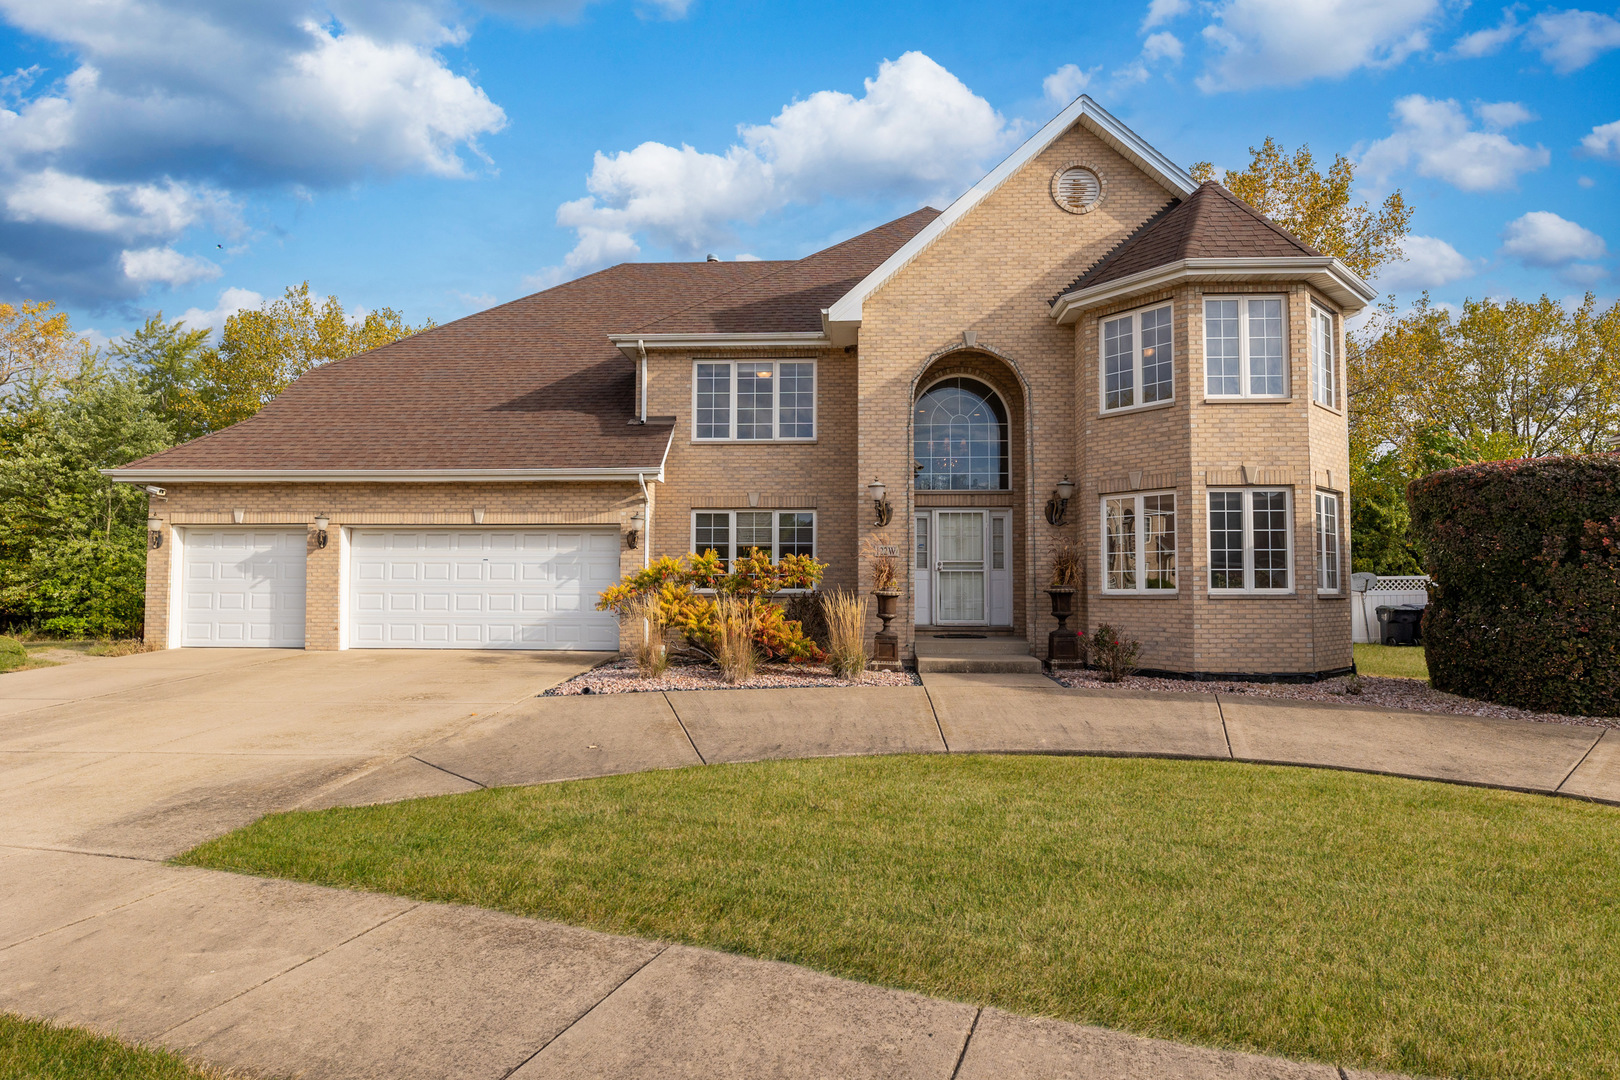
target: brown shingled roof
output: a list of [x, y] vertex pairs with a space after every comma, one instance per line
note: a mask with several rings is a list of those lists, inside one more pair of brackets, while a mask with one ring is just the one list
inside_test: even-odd
[[1189, 258], [1321, 256], [1319, 252], [1274, 223], [1216, 182], [1206, 181], [1183, 201], [1172, 202], [1058, 294], [1062, 295], [1124, 278], [1136, 273]]
[[820, 329], [820, 310], [905, 243], [938, 212], [925, 209], [798, 261], [623, 264], [309, 372], [250, 420], [124, 467], [146, 469], [298, 470], [658, 468], [673, 428], [668, 421], [634, 425], [634, 366], [607, 337], [671, 321], [671, 329], [711, 332], [762, 332]]

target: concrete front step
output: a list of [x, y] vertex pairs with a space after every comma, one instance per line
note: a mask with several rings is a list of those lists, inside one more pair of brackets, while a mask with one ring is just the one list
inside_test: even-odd
[[1043, 670], [1041, 661], [1030, 653], [1028, 643], [1020, 638], [999, 635], [980, 638], [953, 638], [925, 635], [919, 635], [915, 642], [918, 673], [991, 673], [996, 674], [1039, 673]]

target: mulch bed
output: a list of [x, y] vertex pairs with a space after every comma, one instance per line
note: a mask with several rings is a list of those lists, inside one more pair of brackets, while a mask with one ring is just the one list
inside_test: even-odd
[[868, 671], [858, 683], [839, 678], [823, 665], [763, 665], [752, 678], [734, 685], [723, 682], [718, 667], [711, 664], [672, 664], [661, 677], [649, 678], [640, 677], [632, 660], [621, 659], [575, 677], [547, 692], [547, 696], [673, 691], [805, 687], [895, 686], [919, 685], [916, 676], [908, 671]]

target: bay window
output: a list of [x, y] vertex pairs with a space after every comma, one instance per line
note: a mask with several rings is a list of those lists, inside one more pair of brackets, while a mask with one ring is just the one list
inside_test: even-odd
[[807, 440], [815, 438], [815, 362], [810, 360], [756, 361], [698, 361], [694, 363], [693, 439], [705, 441], [780, 441]]
[[1340, 503], [1337, 495], [1319, 492], [1315, 496], [1316, 552], [1317, 588], [1320, 593], [1338, 593], [1340, 589], [1340, 532], [1341, 526]]
[[1291, 557], [1289, 491], [1244, 489], [1209, 491], [1209, 589], [1213, 592], [1281, 593], [1289, 591]]
[[1102, 321], [1100, 328], [1101, 387], [1103, 412], [1126, 409], [1173, 400], [1173, 362], [1172, 307], [1166, 304]]
[[1286, 396], [1284, 300], [1280, 296], [1206, 298], [1204, 307], [1206, 396], [1228, 398], [1281, 398]]
[[1310, 327], [1311, 379], [1312, 401], [1330, 408], [1337, 408], [1337, 398], [1334, 321], [1330, 313], [1313, 304], [1310, 308]]
[[1108, 593], [1167, 593], [1176, 590], [1176, 530], [1174, 493], [1109, 497], [1103, 498], [1103, 592]]

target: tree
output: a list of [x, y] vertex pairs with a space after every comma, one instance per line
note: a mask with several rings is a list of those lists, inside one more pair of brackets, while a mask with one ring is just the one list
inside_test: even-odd
[[70, 327], [68, 315], [64, 312], [54, 312], [54, 301], [23, 301], [19, 306], [0, 302], [0, 394], [28, 382], [49, 383], [83, 351], [84, 347]]
[[[1304, 145], [1290, 158], [1271, 136], [1259, 147], [1250, 147], [1251, 163], [1242, 173], [1226, 169], [1221, 181], [1228, 190], [1317, 250], [1337, 257], [1363, 278], [1373, 279], [1381, 267], [1404, 259], [1401, 246], [1409, 232], [1412, 213], [1399, 190], [1390, 193], [1375, 211], [1365, 200], [1353, 201], [1354, 166], [1346, 156], [1337, 155], [1325, 176], [1316, 168], [1312, 152]], [[1216, 178], [1213, 164], [1201, 161], [1193, 166], [1192, 175], [1201, 182]]]
[[385, 307], [356, 318], [347, 314], [334, 295], [317, 304], [307, 281], [287, 289], [282, 298], [262, 304], [258, 309], [239, 312], [227, 319], [219, 346], [200, 355], [196, 361], [194, 410], [203, 429], [212, 431], [248, 418], [287, 388], [295, 379], [317, 366], [378, 347], [433, 327], [431, 320], [418, 327], [408, 326], [399, 312]]
[[142, 327], [129, 336], [112, 343], [108, 351], [110, 358], [139, 372], [140, 389], [147, 395], [159, 417], [165, 421], [178, 441], [188, 441], [207, 432], [198, 405], [199, 367], [207, 350], [211, 331], [207, 329], [188, 329], [182, 321], [166, 322], [160, 310], [148, 319]]

